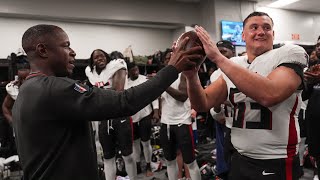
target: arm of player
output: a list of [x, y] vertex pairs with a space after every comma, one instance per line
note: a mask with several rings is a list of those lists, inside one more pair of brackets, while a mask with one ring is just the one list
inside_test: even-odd
[[178, 101], [183, 102], [184, 102], [188, 99], [187, 88], [186, 81], [186, 77], [182, 74], [181, 73], [180, 79], [180, 83], [178, 87], [178, 89], [175, 89], [171, 87], [169, 87], [166, 91], [168, 94]]
[[[274, 70], [266, 77], [264, 77], [256, 73], [248, 71], [248, 70], [232, 62], [221, 57], [222, 58], [216, 61], [221, 70], [226, 74], [239, 90], [256, 101], [260, 104], [266, 107], [271, 107], [286, 99], [294, 93], [298, 88], [301, 84], [302, 80], [300, 76], [291, 68], [283, 66], [279, 66]], [[238, 75], [241, 74], [241, 76]]]
[[127, 73], [126, 69], [118, 69], [120, 70], [116, 71], [112, 79], [112, 89], [113, 89], [117, 91], [122, 91], [124, 90], [125, 82], [127, 74]]
[[[70, 79], [66, 78], [58, 78], [48, 77], [50, 84], [48, 88], [48, 93], [43, 95], [43, 102], [52, 106], [51, 110], [55, 114], [61, 115], [61, 120], [75, 119], [89, 121], [97, 121], [112, 118], [129, 116], [134, 114], [153, 101], [158, 97], [175, 81], [178, 76], [178, 71], [173, 66], [169, 65], [158, 72], [156, 76], [149, 80], [139, 85], [120, 92], [115, 90], [107, 89], [107, 90], [95, 87], [91, 88], [81, 85]], [[69, 113], [64, 113], [67, 108]]]
[[10, 125], [11, 123], [12, 125], [12, 108], [14, 104], [14, 99], [11, 99], [13, 98], [9, 95], [7, 95], [4, 100], [2, 105], [2, 109], [4, 117], [6, 118]]
[[187, 76], [187, 83], [188, 95], [193, 109], [194, 109], [198, 112], [207, 112], [210, 108], [218, 106], [222, 104], [227, 98], [228, 91], [227, 90], [227, 86], [225, 80], [224, 80], [221, 75], [217, 80], [213, 82], [205, 89], [202, 88], [199, 78], [197, 74], [193, 75], [195, 76]]
[[153, 112], [153, 119], [157, 120], [155, 121], [158, 122], [160, 118], [159, 103], [159, 98], [158, 98], [152, 102]]

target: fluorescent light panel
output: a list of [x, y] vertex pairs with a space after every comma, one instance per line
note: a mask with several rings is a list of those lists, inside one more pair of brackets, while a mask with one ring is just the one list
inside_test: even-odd
[[268, 7], [272, 7], [277, 8], [283, 7], [296, 2], [301, 0], [278, 0], [268, 5]]

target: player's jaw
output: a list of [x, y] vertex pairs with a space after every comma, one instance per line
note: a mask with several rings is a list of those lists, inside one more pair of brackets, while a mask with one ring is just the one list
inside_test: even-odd
[[67, 66], [67, 70], [69, 75], [72, 74], [73, 70], [75, 67], [75, 59], [71, 59], [70, 61], [69, 59]]

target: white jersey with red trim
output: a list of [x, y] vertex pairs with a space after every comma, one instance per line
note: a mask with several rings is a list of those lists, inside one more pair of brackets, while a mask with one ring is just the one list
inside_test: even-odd
[[[282, 102], [269, 108], [262, 106], [255, 101], [238, 90], [228, 77], [224, 73], [223, 76], [227, 84], [228, 90], [228, 99], [234, 107], [234, 111], [233, 124], [231, 132], [231, 139], [232, 143], [239, 153], [245, 156], [256, 159], [273, 159], [293, 157], [298, 151], [298, 144], [300, 140], [298, 119], [298, 115], [302, 101], [300, 95], [302, 90], [297, 90], [289, 97]], [[295, 45], [287, 45], [267, 52], [259, 56], [250, 64], [248, 62], [246, 56], [233, 58], [234, 62], [251, 71], [265, 77], [269, 75], [272, 71], [282, 64], [297, 64], [304, 68], [307, 64], [307, 60], [308, 58], [303, 48]], [[257, 87], [256, 91], [259, 91], [259, 87]]]
[[[107, 89], [112, 88], [112, 83], [113, 85], [112, 79], [114, 75], [117, 71], [121, 69], [126, 69], [127, 71], [127, 66], [126, 62], [122, 59], [117, 59], [110, 61], [106, 66], [106, 68], [102, 70], [100, 74], [97, 73], [95, 68], [94, 66], [92, 71], [91, 73], [91, 69], [88, 65], [85, 70], [85, 73], [88, 78], [89, 82], [94, 86], [101, 88]], [[98, 135], [99, 125], [102, 121], [92, 121], [92, 125], [94, 130], [96, 131], [95, 138], [98, 160], [100, 160], [102, 156], [102, 147], [99, 141]], [[127, 85], [127, 78], [125, 78], [126, 82], [125, 83], [125, 88]]]
[[85, 73], [88, 78], [88, 79], [92, 85], [98, 87], [102, 87], [106, 89], [112, 87], [112, 78], [117, 71], [121, 69], [126, 69], [127, 71], [127, 66], [126, 62], [122, 59], [117, 59], [110, 61], [106, 66], [106, 68], [102, 70], [100, 74], [97, 73], [94, 66], [92, 71], [91, 73], [91, 69], [88, 65], [87, 68], [86, 66]]

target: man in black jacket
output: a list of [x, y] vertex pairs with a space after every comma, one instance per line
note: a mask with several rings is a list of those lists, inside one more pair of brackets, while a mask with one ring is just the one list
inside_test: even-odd
[[[305, 89], [302, 94], [303, 100], [308, 99], [309, 99], [306, 111], [307, 136], [308, 140], [308, 146], [309, 152], [311, 156], [315, 157], [318, 169], [318, 174], [320, 174], [319, 170], [320, 162], [320, 132], [319, 134], [320, 123], [319, 118], [320, 120], [320, 115], [319, 111], [320, 101], [320, 65], [318, 64], [317, 64], [310, 67], [309, 68], [310, 71], [305, 72], [305, 74], [304, 74], [307, 84]], [[320, 35], [319, 37], [315, 49], [317, 57], [320, 58]]]
[[201, 55], [196, 54], [202, 48], [196, 47], [187, 51], [182, 50], [188, 39], [184, 39], [183, 44], [175, 49], [169, 65], [161, 71], [151, 80], [136, 87], [120, 92], [95, 88], [90, 88], [66, 77], [72, 73], [76, 54], [70, 46], [69, 38], [61, 28], [53, 25], [37, 25], [28, 29], [24, 34], [22, 40], [22, 45], [28, 57], [31, 68], [31, 72], [24, 84], [21, 86], [19, 94], [13, 108], [13, 125], [16, 135], [18, 150], [24, 173], [24, 179], [49, 179], [58, 180], [83, 179], [98, 180], [97, 162], [95, 156], [89, 120], [94, 121], [100, 121], [107, 118], [112, 118], [132, 115], [154, 100], [176, 80], [179, 72], [195, 67], [195, 62], [201, 59]]

